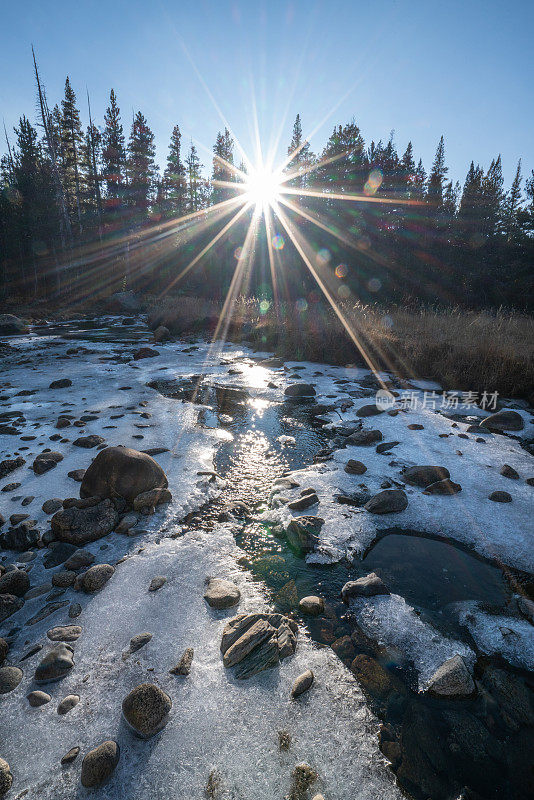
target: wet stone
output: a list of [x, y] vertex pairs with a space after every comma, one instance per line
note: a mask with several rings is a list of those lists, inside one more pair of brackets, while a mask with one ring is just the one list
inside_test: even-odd
[[204, 594], [204, 598], [210, 607], [218, 609], [226, 609], [235, 605], [239, 602], [241, 594], [237, 586], [229, 581], [217, 578], [209, 578], [207, 582], [207, 586]]

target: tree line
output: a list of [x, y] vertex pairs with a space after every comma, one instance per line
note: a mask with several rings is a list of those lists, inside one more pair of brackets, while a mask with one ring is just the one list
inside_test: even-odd
[[[87, 95], [88, 126], [83, 129], [78, 99], [67, 76], [62, 102], [50, 109], [35, 59], [38, 116], [37, 125], [23, 114], [10, 136], [5, 129], [6, 149], [0, 164], [0, 273], [3, 298], [61, 297], [87, 286], [140, 288], [160, 292], [187, 261], [211, 239], [214, 230], [205, 225], [184, 226], [174, 237], [172, 249], [154, 242], [149, 256], [139, 248], [132, 265], [131, 247], [157, 225], [205, 210], [233, 195], [235, 144], [227, 128], [217, 135], [210, 178], [206, 177], [196, 146], [191, 142], [185, 155], [178, 123], [172, 130], [164, 171], [155, 162], [154, 134], [141, 110], [134, 114], [126, 136], [116, 93], [111, 90], [102, 126], [95, 125]], [[356, 121], [335, 126], [321, 154], [313, 154], [297, 114], [288, 148], [289, 206], [281, 206], [289, 223], [302, 233], [321, 268], [333, 270], [341, 264], [339, 296], [402, 302], [417, 301], [464, 304], [471, 307], [507, 305], [531, 310], [534, 298], [530, 273], [534, 252], [534, 170], [524, 182], [519, 161], [511, 187], [505, 190], [499, 154], [486, 169], [472, 161], [463, 186], [448, 179], [443, 135], [428, 174], [410, 142], [402, 154], [398, 153], [392, 133], [387, 142], [365, 142]], [[244, 220], [211, 250], [179, 288], [213, 296], [223, 295], [232, 279], [235, 249], [242, 241], [248, 222]], [[302, 275], [300, 256], [279, 220], [274, 219], [275, 233], [285, 236], [284, 266], [287, 294], [309, 292], [314, 282]], [[249, 289], [268, 295], [273, 289], [265, 267], [269, 246], [264, 229], [256, 235], [261, 268]], [[353, 194], [367, 201], [352, 202], [345, 199]]]

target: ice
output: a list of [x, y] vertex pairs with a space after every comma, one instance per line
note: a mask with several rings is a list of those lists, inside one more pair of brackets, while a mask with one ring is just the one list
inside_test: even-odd
[[351, 608], [360, 627], [371, 637], [387, 647], [398, 649], [408, 660], [412, 661], [419, 674], [419, 689], [423, 690], [431, 677], [440, 665], [456, 654], [461, 655], [468, 664], [472, 666], [475, 660], [474, 652], [461, 642], [443, 636], [433, 626], [421, 619], [414, 609], [400, 595], [392, 594], [367, 598], [359, 598], [351, 601]]
[[490, 655], [499, 654], [513, 666], [530, 670], [534, 670], [534, 628], [528, 620], [504, 615], [492, 615], [478, 608], [477, 603], [464, 603], [461, 608], [459, 615], [460, 620], [468, 629], [479, 649], [484, 653]]

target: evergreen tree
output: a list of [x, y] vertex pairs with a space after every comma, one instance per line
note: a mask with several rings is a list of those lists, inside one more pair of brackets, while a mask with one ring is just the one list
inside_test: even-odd
[[102, 135], [93, 123], [88, 125], [85, 135], [82, 151], [82, 159], [81, 166], [85, 191], [82, 196], [84, 213], [90, 222], [96, 220], [100, 223], [102, 211], [101, 203], [100, 182], [100, 166], [102, 150]]
[[213, 149], [212, 196], [212, 203], [214, 204], [225, 200], [234, 195], [230, 187], [220, 186], [217, 182], [222, 182], [226, 183], [234, 181], [234, 173], [232, 169], [234, 161], [233, 149], [234, 143], [229, 131], [226, 127], [223, 133], [219, 132]]
[[399, 173], [401, 189], [408, 197], [416, 196], [416, 191], [414, 191], [417, 178], [416, 171], [417, 170], [413, 154], [413, 146], [410, 140], [403, 155], [400, 160], [399, 167]]
[[504, 204], [504, 210], [506, 233], [508, 241], [512, 241], [518, 237], [520, 233], [520, 218], [519, 214], [521, 202], [521, 185], [522, 181], [521, 166], [521, 159], [519, 159], [516, 170], [513, 182]]
[[445, 165], [445, 153], [444, 138], [442, 135], [437, 147], [436, 153], [430, 174], [429, 173], [427, 196], [430, 203], [439, 208], [443, 202], [443, 185], [444, 179], [449, 169]]
[[164, 176], [163, 194], [165, 198], [163, 202], [165, 211], [174, 215], [183, 215], [185, 206], [185, 167], [181, 159], [181, 134], [178, 124], [173, 129], [167, 159], [167, 165], [165, 169]]
[[322, 154], [321, 161], [325, 164], [318, 167], [309, 177], [310, 183], [316, 178], [318, 184], [325, 187], [331, 187], [332, 191], [341, 192], [355, 192], [360, 190], [363, 183], [363, 176], [367, 168], [367, 161], [365, 153], [365, 144], [359, 128], [353, 119], [352, 121], [344, 126], [335, 127]]
[[186, 211], [189, 213], [200, 210], [205, 204], [205, 183], [202, 176], [202, 170], [203, 166], [200, 162], [195, 145], [191, 142], [190, 150], [185, 160], [186, 178]]
[[154, 135], [150, 129], [143, 114], [138, 110], [133, 121], [128, 146], [127, 165], [128, 187], [128, 199], [136, 217], [140, 222], [147, 217], [149, 208], [156, 184], [157, 167], [155, 163], [155, 156]]
[[106, 182], [107, 194], [107, 207], [112, 208], [119, 207], [123, 192], [123, 187], [125, 176], [126, 157], [125, 152], [125, 141], [120, 116], [120, 110], [117, 103], [115, 92], [111, 88], [109, 105], [105, 113], [104, 120], [105, 125], [102, 137], [102, 162], [103, 166], [102, 175]]
[[60, 136], [63, 161], [63, 177], [64, 187], [72, 223], [73, 219], [77, 219], [79, 231], [81, 234], [82, 226], [81, 197], [80, 162], [81, 158], [81, 151], [83, 143], [83, 135], [79, 111], [76, 106], [76, 96], [67, 77], [65, 84], [65, 95], [61, 103]]
[[309, 142], [303, 138], [302, 126], [299, 113], [297, 115], [293, 126], [292, 137], [287, 153], [290, 158], [286, 167], [286, 172], [290, 173], [294, 172], [298, 174], [287, 184], [294, 187], [302, 188], [308, 185], [309, 181], [309, 177], [306, 171], [313, 163], [315, 157], [311, 150]]

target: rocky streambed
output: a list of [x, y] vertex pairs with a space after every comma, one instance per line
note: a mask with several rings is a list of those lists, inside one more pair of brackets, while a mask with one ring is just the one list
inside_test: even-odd
[[[525, 406], [504, 401], [496, 417], [472, 404], [444, 408], [439, 387], [413, 383], [409, 388], [383, 375], [392, 393], [383, 404], [376, 378], [363, 369], [285, 363], [239, 346], [171, 340], [160, 330], [155, 344], [142, 320], [114, 318], [38, 329], [6, 339], [0, 393], [0, 573], [0, 712], [6, 733], [0, 756], [0, 791], [13, 796], [82, 797], [92, 787], [103, 797], [279, 798], [416, 797], [528, 797], [533, 778], [528, 757], [534, 743], [532, 601], [532, 413]], [[408, 391], [421, 401], [409, 407], [402, 397]]]

